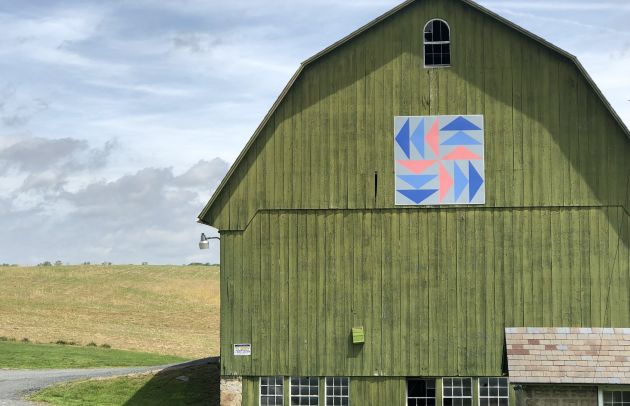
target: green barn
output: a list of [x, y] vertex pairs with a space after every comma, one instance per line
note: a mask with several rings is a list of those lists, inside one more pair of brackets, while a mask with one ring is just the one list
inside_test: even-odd
[[630, 405], [630, 133], [575, 57], [469, 0], [412, 0], [404, 3], [302, 63], [199, 216], [199, 222], [218, 228], [221, 240], [221, 396], [223, 405], [454, 405]]

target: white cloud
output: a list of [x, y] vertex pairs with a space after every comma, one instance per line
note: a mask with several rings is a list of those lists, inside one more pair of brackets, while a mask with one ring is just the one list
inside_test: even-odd
[[[4, 215], [0, 217], [0, 244], [3, 248], [0, 262], [21, 263], [35, 263], [60, 259], [65, 262], [79, 263], [85, 261], [97, 262], [138, 263], [146, 261], [158, 263], [218, 262], [218, 245], [209, 252], [204, 252], [203, 261], [196, 244], [200, 232], [212, 233], [208, 228], [195, 223], [196, 217], [228, 168], [228, 163], [218, 158], [210, 161], [199, 161], [182, 174], [177, 174], [170, 168], [146, 168], [111, 181], [102, 180], [93, 182], [75, 191], [69, 191], [61, 184], [56, 194], [44, 194], [38, 188], [20, 189], [0, 198], [0, 207], [4, 208]], [[42, 180], [54, 182], [57, 174], [53, 171], [48, 170], [41, 173]], [[41, 235], [46, 235], [45, 241], [37, 244], [31, 242], [41, 240]], [[28, 175], [40, 175], [39, 171]]]
[[191, 87], [190, 88], [166, 86], [157, 84], [136, 84], [132, 83], [128, 84], [124, 83], [99, 80], [86, 80], [85, 84], [97, 87], [124, 91], [127, 92], [145, 94], [151, 96], [164, 97], [181, 98], [197, 96], [201, 95], [200, 89]]
[[544, 11], [582, 11], [586, 12], [591, 11], [610, 11], [614, 12], [625, 11], [630, 11], [630, 5], [624, 0], [619, 0], [615, 1], [598, 1], [594, 2], [588, 1], [524, 1], [520, 2], [512, 1], [491, 1], [483, 2], [484, 6], [493, 9], [527, 10]]
[[27, 61], [31, 63], [40, 63], [48, 65], [57, 65], [67, 68], [75, 68], [83, 72], [88, 70], [93, 74], [97, 71], [107, 76], [124, 72], [125, 67], [124, 63], [114, 63], [99, 59], [92, 58], [73, 49], [75, 44], [91, 39], [98, 33], [100, 22], [108, 15], [108, 9], [92, 5], [84, 6], [80, 8], [69, 8], [54, 10], [49, 14], [35, 16], [0, 13], [0, 24], [3, 28], [3, 34], [0, 38], [0, 57], [11, 58], [16, 61]]

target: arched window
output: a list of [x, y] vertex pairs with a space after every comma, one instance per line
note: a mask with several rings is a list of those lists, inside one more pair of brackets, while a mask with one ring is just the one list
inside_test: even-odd
[[445, 21], [438, 19], [432, 19], [424, 26], [424, 60], [425, 67], [429, 67], [450, 66], [451, 61], [450, 52], [450, 29], [448, 25]]

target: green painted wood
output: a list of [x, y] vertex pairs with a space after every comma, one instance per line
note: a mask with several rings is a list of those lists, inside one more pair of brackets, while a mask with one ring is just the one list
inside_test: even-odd
[[300, 320], [304, 320], [304, 315], [299, 305], [302, 293], [308, 286], [307, 280], [302, 283], [298, 283], [298, 278], [304, 278], [307, 276], [300, 274], [300, 268], [297, 263], [298, 257], [297, 247], [299, 243], [303, 238], [298, 239], [297, 230], [299, 224], [303, 219], [298, 218], [296, 222], [289, 222], [288, 227], [287, 248], [288, 258], [287, 266], [288, 278], [288, 326], [287, 326], [289, 353], [294, 354], [294, 358], [290, 360], [288, 367], [289, 371], [293, 375], [297, 373], [297, 365], [301, 364], [301, 359], [307, 352], [302, 349], [300, 344], [301, 328]]
[[393, 225], [393, 220], [390, 212], [378, 217], [383, 219], [381, 230], [380, 250], [381, 264], [381, 279], [379, 284], [381, 301], [381, 363], [380, 370], [385, 365], [391, 365], [394, 370], [396, 369], [393, 354], [394, 348], [394, 328], [393, 311], [396, 301], [395, 297], [399, 297], [397, 289], [393, 285], [394, 274], [396, 271], [392, 265], [392, 250], [394, 243], [391, 236]]
[[[225, 356], [229, 351], [228, 345], [232, 338], [230, 331], [232, 321], [227, 317], [233, 313], [228, 310], [229, 297], [228, 294], [228, 270], [231, 269], [231, 263], [227, 259], [227, 250], [222, 249], [220, 252], [220, 268], [221, 272], [220, 281], [220, 292], [222, 304], [220, 307], [220, 328], [221, 332], [220, 347], [220, 356]], [[225, 375], [226, 368], [222, 363], [221, 368], [222, 375]], [[222, 236], [224, 242], [227, 242], [228, 238], [226, 232]]]
[[[365, 313], [364, 298], [365, 294], [364, 271], [362, 264], [363, 256], [363, 245], [360, 243], [363, 236], [363, 216], [360, 215], [354, 218], [351, 237], [352, 238], [353, 262], [353, 268], [351, 286], [355, 287], [352, 291], [352, 320], [351, 322], [353, 327], [364, 327]], [[365, 328], [364, 331], [364, 342], [360, 345], [352, 345], [350, 351], [349, 370], [355, 374], [364, 369], [365, 357], [360, 357], [364, 349], [365, 343]]]
[[456, 241], [456, 233], [454, 230], [455, 218], [444, 212], [444, 222], [442, 227], [447, 231], [441, 234], [444, 236], [443, 247], [444, 251], [443, 260], [440, 264], [440, 267], [455, 269], [456, 272], [446, 273], [444, 279], [446, 284], [445, 289], [448, 299], [444, 308], [447, 313], [446, 331], [444, 337], [446, 343], [452, 343], [453, 349], [445, 352], [447, 359], [446, 368], [449, 370], [457, 370], [457, 362], [459, 335], [456, 333], [459, 314], [457, 290], [457, 275], [458, 275], [456, 263], [457, 255], [447, 255], [449, 250], [452, 252], [457, 250]]
[[350, 334], [343, 329], [347, 325], [362, 327], [362, 325], [355, 324], [355, 308], [356, 310], [355, 297], [356, 291], [351, 287], [355, 286], [355, 259], [354, 248], [356, 239], [358, 235], [357, 228], [358, 218], [350, 216], [346, 211], [343, 216], [343, 234], [344, 232], [343, 245], [344, 259], [342, 267], [342, 273], [344, 281], [344, 291], [345, 299], [344, 304], [345, 308], [344, 315], [345, 319], [341, 330], [341, 342], [346, 344], [346, 352], [350, 356], [346, 358], [346, 366], [342, 374], [349, 370], [358, 370], [360, 359], [356, 356], [359, 350], [350, 338]]
[[560, 231], [561, 227], [559, 223], [560, 219], [558, 212], [554, 211], [551, 216], [551, 238], [550, 242], [551, 246], [552, 262], [551, 274], [552, 276], [552, 325], [564, 325], [564, 321], [562, 316], [562, 298], [563, 276], [563, 260], [560, 256], [561, 248], [562, 244]]
[[[512, 69], [512, 96], [511, 100], [512, 110], [512, 123], [511, 127], [513, 152], [513, 168], [507, 168], [508, 172], [512, 172], [512, 182], [511, 195], [515, 206], [519, 206], [523, 204], [524, 200], [524, 189], [525, 177], [523, 173], [524, 165], [524, 150], [523, 146], [524, 142], [523, 124], [526, 119], [523, 110], [523, 76], [524, 74], [522, 69]], [[522, 52], [523, 44], [519, 41], [514, 41], [510, 44], [511, 52], [511, 66], [522, 66]], [[510, 193], [509, 184], [506, 193]]]
[[283, 381], [284, 389], [283, 396], [284, 394], [284, 400], [283, 404], [290, 405], [290, 376], [285, 376]]
[[[415, 346], [422, 332], [416, 331], [412, 332], [413, 319], [421, 316], [412, 312], [412, 298], [416, 296], [419, 292], [411, 287], [415, 285], [412, 281], [414, 280], [413, 276], [417, 273], [418, 267], [417, 262], [418, 254], [410, 249], [412, 243], [412, 239], [404, 238], [405, 235], [418, 235], [411, 232], [413, 217], [410, 212], [403, 212], [399, 217], [398, 227], [397, 232], [395, 237], [399, 243], [396, 246], [397, 250], [394, 256], [396, 260], [400, 275], [398, 282], [398, 289], [400, 297], [400, 313], [396, 331], [397, 337], [400, 346], [405, 345]], [[410, 370], [412, 361], [409, 357], [404, 356], [403, 352], [397, 352], [401, 372], [402, 371]], [[409, 326], [409, 328], [403, 328], [403, 325]], [[408, 254], [403, 256], [403, 252]], [[411, 252], [415, 253], [410, 255]]]
[[[280, 374], [373, 376], [496, 376], [502, 373], [504, 327], [511, 326], [628, 326], [629, 288], [628, 215], [622, 208], [578, 208], [484, 209], [370, 210], [276, 210], [259, 212], [244, 232], [223, 233], [222, 291], [224, 295], [222, 319], [222, 372], [226, 375], [267, 375]], [[254, 357], [232, 357], [232, 344], [252, 341]], [[358, 348], [350, 343], [351, 328], [360, 325], [365, 328], [365, 343]], [[248, 260], [245, 248], [256, 244], [257, 261]], [[510, 257], [509, 269], [504, 261], [507, 248], [521, 256]], [[260, 282], [260, 295], [251, 286], [257, 277]], [[550, 251], [548, 260], [535, 251]], [[619, 226], [611, 226], [609, 219], [613, 219]], [[474, 233], [474, 238], [466, 238], [469, 231]]]
[[[353, 375], [352, 391], [364, 404], [403, 404], [404, 376], [496, 376], [502, 373], [504, 326], [628, 326], [630, 322], [630, 195], [628, 188], [630, 141], [572, 62], [456, 0], [427, 1], [418, 2], [310, 65], [292, 87], [204, 219], [221, 230], [221, 369], [223, 375]], [[393, 121], [394, 115], [483, 114], [486, 126], [486, 205], [478, 207], [411, 208], [394, 206]], [[441, 69], [423, 69], [422, 28], [429, 17], [444, 17], [452, 27], [453, 67]], [[252, 357], [232, 357], [232, 344], [251, 341]], [[365, 343], [359, 346], [351, 344], [351, 327], [365, 328]], [[257, 379], [244, 379], [244, 392], [257, 391]], [[258, 398], [244, 397], [248, 405]]]
[[436, 403], [437, 405], [441, 405], [443, 400], [443, 395], [442, 397], [443, 391], [442, 380], [437, 378], [435, 388], [436, 386]]
[[[306, 259], [308, 266], [304, 265], [300, 272], [307, 273], [307, 296], [303, 299], [307, 305], [306, 316], [307, 321], [306, 326], [308, 333], [308, 342], [307, 346], [308, 352], [308, 366], [309, 370], [319, 371], [317, 355], [318, 353], [318, 323], [318, 303], [320, 299], [318, 296], [318, 271], [317, 238], [311, 238], [309, 239], [302, 239], [305, 243], [306, 251], [307, 249]], [[311, 235], [317, 232], [317, 224], [315, 216], [309, 213], [306, 217], [306, 225], [305, 234]]]
[[[487, 132], [486, 155], [487, 207], [543, 206], [617, 204], [625, 198], [620, 166], [628, 169], [629, 144], [621, 129], [571, 61], [542, 47], [536, 42], [455, 0], [416, 2], [399, 14], [372, 28], [308, 67], [289, 92], [218, 200], [204, 219], [222, 229], [243, 229], [259, 209], [286, 208], [393, 208], [393, 116], [403, 114], [484, 114]], [[453, 67], [444, 69], [423, 69], [421, 33], [425, 21], [438, 15], [452, 22]], [[604, 143], [596, 134], [607, 138]]]
[[[356, 130], [358, 117], [356, 88], [352, 87], [346, 87], [344, 97], [344, 107], [342, 123], [342, 128], [343, 138], [345, 141], [342, 159], [346, 161], [345, 173], [347, 174], [346, 181], [347, 207], [357, 207], [358, 203], [357, 188], [357, 184], [361, 179], [356, 175], [359, 173], [357, 165], [357, 134]], [[356, 74], [357, 56], [357, 51], [356, 49], [348, 55], [348, 63], [345, 70], [345, 79], [347, 80]]]
[[290, 362], [290, 352], [289, 333], [292, 327], [288, 324], [290, 315], [289, 308], [290, 295], [288, 254], [289, 244], [289, 235], [288, 231], [290, 224], [289, 215], [283, 212], [278, 215], [279, 221], [279, 234], [278, 243], [279, 251], [278, 268], [274, 271], [278, 273], [278, 283], [273, 290], [277, 300], [278, 321], [274, 323], [277, 327], [277, 339], [274, 343], [279, 347], [287, 350], [281, 351], [277, 351], [275, 356], [277, 360], [279, 370], [290, 371], [293, 367], [294, 362]]
[[389, 405], [401, 405], [405, 403], [406, 383], [405, 378], [379, 378], [361, 377], [351, 379], [350, 384], [350, 390], [351, 404], [356, 405], [366, 405], [370, 404]]
[[549, 220], [549, 212], [541, 212], [541, 221], [542, 225], [541, 230], [541, 245], [536, 248], [540, 249], [542, 254], [542, 263], [540, 272], [542, 273], [543, 286], [542, 293], [542, 310], [543, 326], [552, 326], [553, 314], [553, 290], [552, 253], [550, 249], [545, 249], [545, 243], [551, 239], [551, 223]]
[[348, 288], [346, 291], [344, 284], [344, 274], [352, 271], [344, 266], [345, 258], [351, 254], [343, 251], [343, 243], [344, 239], [343, 230], [343, 211], [336, 211], [332, 218], [334, 238], [332, 242], [331, 252], [333, 256], [332, 279], [334, 287], [334, 291], [331, 301], [333, 312], [331, 352], [334, 356], [332, 363], [332, 368], [335, 375], [343, 375], [346, 370], [347, 339], [349, 330], [346, 315], [348, 312], [346, 305], [348, 301], [347, 296], [352, 291]]
[[[274, 356], [272, 342], [271, 327], [272, 317], [271, 310], [273, 293], [272, 288], [272, 279], [271, 275], [265, 275], [263, 269], [271, 269], [272, 265], [271, 255], [266, 255], [270, 250], [270, 243], [267, 237], [271, 231], [270, 226], [271, 216], [265, 216], [260, 219], [260, 245], [258, 249], [261, 260], [260, 276], [261, 294], [261, 299], [259, 303], [260, 309], [260, 317], [257, 321], [257, 327], [253, 332], [254, 335], [260, 336], [259, 348], [253, 348], [252, 352], [260, 354], [260, 363], [254, 363], [255, 368], [261, 368], [265, 365], [270, 365], [272, 356]], [[223, 336], [223, 331], [221, 331], [221, 343], [223, 343], [231, 338]], [[225, 273], [222, 273], [222, 280]]]
[[579, 261], [580, 265], [580, 292], [581, 316], [582, 314], [581, 325], [591, 325], [591, 321], [592, 319], [590, 309], [591, 297], [591, 280], [590, 282], [591, 273], [589, 261], [590, 257], [589, 230], [589, 217], [588, 213], [581, 212], [579, 215], [580, 242], [579, 240], [580, 250], [580, 257]]
[[363, 250], [361, 273], [361, 279], [357, 289], [361, 295], [361, 307], [359, 307], [359, 317], [356, 322], [364, 321], [363, 325], [369, 333], [366, 343], [362, 347], [361, 355], [364, 360], [362, 370], [367, 371], [371, 374], [378, 371], [374, 364], [373, 353], [375, 348], [374, 325], [372, 318], [368, 316], [373, 314], [372, 299], [372, 280], [376, 277], [371, 269], [373, 248], [371, 235], [372, 225], [371, 221], [372, 217], [371, 213], [366, 212], [361, 214], [362, 220], [362, 230], [361, 243]]
[[[509, 327], [507, 320], [505, 308], [506, 308], [504, 296], [504, 286], [507, 285], [504, 263], [503, 264], [504, 257], [505, 235], [503, 227], [504, 216], [498, 215], [493, 216], [494, 237], [497, 242], [494, 257], [494, 277], [493, 281], [494, 289], [494, 306], [495, 310], [492, 325], [497, 326]], [[503, 358], [503, 348], [504, 334], [497, 328], [493, 328], [492, 343], [492, 365], [500, 364]]]
[[[474, 249], [474, 244], [465, 238], [467, 232], [475, 230], [474, 216], [474, 212], [462, 213], [462, 229], [458, 231], [459, 240], [458, 241], [458, 271], [463, 277], [461, 285], [460, 293], [462, 293], [470, 287], [476, 287], [474, 260], [476, 253]], [[465, 331], [467, 336], [475, 331], [476, 327], [477, 311], [475, 307], [477, 295], [473, 294], [462, 295], [464, 305], [463, 314], [465, 322]], [[469, 352], [477, 352], [477, 341], [475, 340], [469, 343], [465, 340], [460, 340], [461, 349], [460, 354], [462, 367], [459, 369], [462, 372], [476, 369], [478, 363], [475, 358], [465, 356]]]
[[262, 233], [262, 222], [260, 221], [252, 225], [251, 239], [249, 244], [246, 245], [245, 250], [249, 249], [252, 254], [244, 256], [250, 256], [251, 261], [251, 265], [245, 269], [247, 277], [246, 281], [250, 281], [251, 302], [249, 304], [251, 311], [249, 338], [253, 349], [251, 359], [251, 368], [255, 370], [259, 369], [263, 359], [263, 355], [260, 350], [264, 347], [265, 337], [262, 333], [260, 326], [264, 319], [262, 303], [267, 302], [264, 298], [263, 282], [261, 278], [262, 261], [261, 248], [262, 244], [261, 242], [265, 237]]
[[[264, 278], [268, 276], [271, 282], [269, 289], [269, 294], [270, 302], [267, 308], [270, 316], [269, 324], [270, 334], [270, 343], [265, 347], [269, 355], [267, 367], [272, 371], [278, 370], [282, 370], [283, 366], [280, 361], [281, 353], [286, 354], [286, 344], [282, 338], [282, 333], [286, 331], [286, 323], [282, 323], [281, 300], [285, 295], [281, 280], [280, 250], [279, 247], [280, 239], [279, 222], [279, 215], [276, 213], [272, 213], [269, 219], [269, 235], [273, 235], [276, 237], [272, 239], [267, 238], [269, 245], [261, 249], [261, 251], [268, 251], [271, 265], [269, 269], [273, 269], [275, 271], [267, 273], [263, 268], [261, 271], [261, 277]], [[282, 351], [278, 351], [279, 347]]]
[[[480, 214], [482, 219], [485, 236], [481, 250], [485, 254], [481, 254], [483, 279], [485, 282], [483, 292], [482, 305], [485, 322], [484, 333], [484, 343], [482, 347], [485, 356], [484, 369], [485, 374], [490, 374], [491, 365], [498, 365], [493, 363], [495, 353], [498, 349], [493, 341], [494, 334], [499, 325], [495, 324], [494, 287], [494, 269], [493, 265], [495, 244], [488, 244], [487, 241], [499, 241], [494, 239], [492, 225], [493, 227], [492, 216], [493, 212], [487, 211], [481, 211]], [[440, 375], [453, 375], [448, 373]]]
[[242, 406], [257, 406], [260, 404], [259, 399], [259, 377], [252, 377], [246, 376], [242, 378]]
[[563, 312], [563, 318], [567, 323], [571, 320], [575, 320], [575, 303], [573, 297], [574, 284], [575, 280], [574, 255], [575, 255], [574, 248], [575, 247], [573, 239], [574, 235], [573, 213], [564, 211], [561, 215], [561, 237], [562, 241], [561, 248], [561, 258], [564, 262], [563, 283], [562, 290]]
[[439, 343], [443, 333], [440, 327], [444, 318], [444, 313], [446, 309], [441, 308], [440, 303], [443, 299], [445, 295], [440, 293], [439, 274], [439, 247], [438, 240], [440, 232], [437, 216], [438, 212], [430, 212], [428, 216], [428, 226], [423, 230], [419, 234], [427, 230], [435, 230], [428, 235], [428, 258], [429, 263], [428, 268], [428, 294], [427, 306], [429, 310], [428, 323], [427, 327], [429, 330], [427, 350], [427, 358], [428, 362], [427, 371], [440, 371], [440, 357], [445, 356], [440, 351]]
[[[234, 250], [232, 251], [234, 267], [234, 290], [233, 294], [235, 311], [234, 316], [227, 318], [233, 322], [233, 337], [234, 343], [251, 343], [251, 324], [250, 326], [252, 303], [250, 302], [251, 296], [251, 292], [241, 288], [246, 285], [244, 283], [247, 279], [244, 275], [248, 260], [252, 257], [243, 255], [243, 246], [250, 240], [252, 232], [240, 238], [236, 234], [233, 242], [234, 246]], [[238, 369], [251, 369], [251, 357], [235, 357], [235, 361]]]
[[372, 352], [372, 374], [380, 374], [383, 367], [383, 294], [382, 274], [383, 272], [382, 263], [383, 259], [382, 252], [383, 219], [381, 215], [371, 215], [371, 222], [372, 228], [371, 232], [372, 244], [372, 249], [370, 257], [370, 263], [373, 275], [371, 279], [372, 284], [371, 288], [371, 308], [372, 328], [369, 335], [372, 337], [373, 347], [378, 350]]
[[335, 89], [335, 82], [334, 78], [339, 71], [339, 65], [340, 55], [331, 55], [330, 63], [328, 67], [329, 80], [326, 84], [329, 102], [325, 105], [328, 122], [327, 131], [325, 135], [328, 139], [325, 152], [325, 159], [328, 178], [326, 183], [327, 187], [327, 194], [326, 199], [327, 203], [327, 207], [334, 208], [340, 207], [339, 192], [339, 178], [344, 175], [339, 173], [338, 168], [339, 164], [337, 155], [339, 139], [338, 129], [337, 131], [338, 120], [337, 120], [342, 88]]
[[335, 372], [334, 365], [337, 358], [335, 342], [335, 319], [337, 307], [335, 300], [335, 292], [337, 288], [335, 281], [335, 263], [334, 252], [335, 244], [334, 221], [334, 212], [331, 211], [324, 214], [325, 224], [325, 228], [321, 231], [325, 238], [324, 251], [321, 253], [325, 259], [324, 266], [325, 279], [324, 284], [324, 295], [325, 309], [322, 320], [325, 324], [324, 332], [319, 338], [325, 342], [325, 352], [320, 355], [324, 358], [323, 370], [328, 371]]
[[321, 180], [314, 168], [320, 168], [320, 158], [319, 143], [320, 137], [319, 114], [319, 84], [315, 75], [311, 73], [310, 75], [307, 75], [307, 84], [309, 91], [310, 98], [307, 102], [309, 106], [302, 129], [306, 135], [305, 146], [308, 150], [309, 160], [310, 166], [305, 171], [308, 175], [309, 180], [304, 186], [308, 191], [306, 195], [310, 201], [319, 201], [320, 195], [319, 191], [320, 189]]
[[[317, 269], [317, 289], [316, 293], [317, 305], [317, 319], [316, 323], [317, 347], [317, 353], [314, 355], [317, 360], [317, 369], [318, 375], [324, 375], [326, 370], [326, 362], [328, 358], [326, 355], [327, 318], [326, 297], [326, 259], [324, 254], [326, 238], [325, 227], [325, 216], [313, 213], [316, 223], [316, 230], [311, 234], [316, 241]], [[311, 266], [315, 265], [311, 262]]]
[[[543, 240], [540, 237], [542, 233], [543, 225], [540, 216], [536, 215], [532, 220], [532, 246], [531, 253], [532, 261], [531, 265], [532, 271], [532, 282], [533, 286], [546, 286], [543, 282], [549, 279], [549, 272], [545, 272], [542, 263], [543, 249], [541, 245]], [[533, 316], [534, 319], [543, 319], [544, 309], [544, 289], [532, 289], [532, 304], [543, 304], [543, 306], [539, 305], [532, 305], [532, 311], [536, 313]]]

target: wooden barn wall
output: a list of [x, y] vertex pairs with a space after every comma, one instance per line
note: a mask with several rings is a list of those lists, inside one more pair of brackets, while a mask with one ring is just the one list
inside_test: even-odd
[[[485, 118], [486, 160], [486, 207], [519, 207], [617, 205], [625, 200], [630, 162], [630, 142], [572, 62], [525, 36], [456, 0], [433, 0], [417, 2], [308, 66], [279, 106], [207, 215], [204, 220], [223, 230], [242, 230], [258, 210], [273, 208], [326, 208], [339, 209], [392, 208], [394, 203], [393, 116], [398, 115], [428, 115], [483, 114]], [[434, 17], [444, 18], [451, 25], [452, 45], [452, 68], [423, 69], [422, 32], [425, 22]]]
[[[222, 232], [221, 325], [222, 375], [380, 376], [498, 376], [504, 371], [504, 327], [537, 326], [630, 326], [629, 215], [622, 207], [576, 207], [572, 208], [482, 208], [450, 209], [272, 210], [258, 212], [244, 232]], [[351, 344], [350, 333], [352, 326], [365, 327], [366, 343], [358, 346]], [[233, 343], [252, 343], [252, 356], [231, 356]]]

